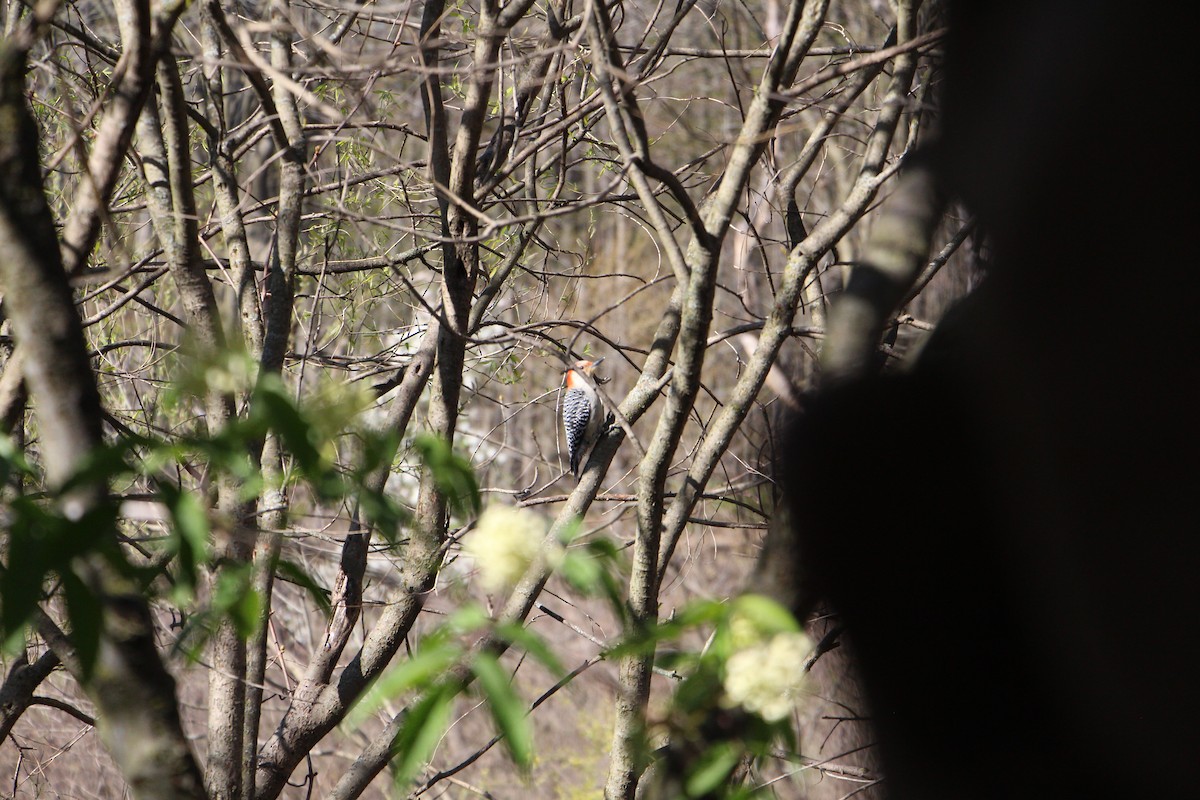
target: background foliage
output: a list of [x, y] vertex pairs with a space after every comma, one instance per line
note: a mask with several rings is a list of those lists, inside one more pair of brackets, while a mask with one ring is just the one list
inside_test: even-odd
[[[800, 629], [768, 600], [736, 602], [779, 500], [771, 477], [777, 429], [819, 379], [828, 304], [868, 245], [880, 202], [937, 117], [939, 7], [907, 3], [718, 3], [270, 2], [149, 5], [146, 1], [5, 2], [4, 49], [25, 59], [23, 70], [4, 62], [36, 124], [36, 159], [60, 254], [41, 250], [48, 282], [68, 281], [91, 372], [64, 378], [97, 387], [99, 439], [78, 439], [65, 463], [46, 444], [54, 403], [39, 391], [18, 323], [42, 313], [4, 287], [3, 372], [3, 622], [9, 667], [0, 755], [12, 796], [161, 796], [123, 758], [137, 734], [113, 724], [103, 746], [91, 732], [105, 726], [105, 643], [123, 646], [117, 596], [145, 610], [154, 646], [118, 669], [165, 671], [178, 683], [161, 685], [184, 740], [212, 798], [439, 796], [631, 797], [648, 764], [643, 791], [699, 796], [756, 789], [786, 797], [852, 794], [875, 784], [868, 749], [855, 739], [856, 702], [816, 669], [805, 704], [779, 721], [720, 704], [737, 614], [749, 615], [760, 639]], [[969, 288], [980, 266], [969, 223], [952, 208], [935, 219], [933, 259], [888, 325], [879, 363], [900, 369], [952, 300]], [[564, 365], [583, 357], [606, 357], [599, 388], [614, 418], [576, 483], [568, 471], [557, 407]], [[493, 584], [468, 544], [494, 507], [521, 508], [537, 540], [510, 581]], [[814, 659], [837, 644], [816, 620]], [[81, 489], [97, 493], [81, 517], [71, 503]], [[14, 270], [29, 266], [6, 246]]]

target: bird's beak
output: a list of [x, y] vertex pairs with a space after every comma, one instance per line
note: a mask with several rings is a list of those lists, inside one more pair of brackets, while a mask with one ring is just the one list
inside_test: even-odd
[[605, 360], [606, 357], [601, 357], [593, 361], [593, 367], [598, 366], [601, 362]]

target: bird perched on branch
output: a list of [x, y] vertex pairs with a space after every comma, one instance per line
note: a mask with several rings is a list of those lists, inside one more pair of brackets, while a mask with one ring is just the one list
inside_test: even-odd
[[598, 438], [602, 428], [603, 408], [596, 388], [592, 381], [595, 368], [604, 358], [593, 360], [577, 360], [571, 368], [566, 370], [565, 381], [566, 390], [562, 399], [561, 413], [567, 444], [570, 468], [573, 475], [578, 476], [583, 454]]

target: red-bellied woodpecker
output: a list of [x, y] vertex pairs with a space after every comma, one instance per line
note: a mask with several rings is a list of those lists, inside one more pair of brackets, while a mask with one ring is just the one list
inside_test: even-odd
[[566, 390], [563, 396], [561, 413], [568, 451], [571, 474], [578, 476], [583, 454], [597, 439], [602, 428], [603, 410], [599, 396], [591, 380], [595, 368], [604, 358], [595, 361], [583, 360], [576, 361], [573, 367], [566, 371]]

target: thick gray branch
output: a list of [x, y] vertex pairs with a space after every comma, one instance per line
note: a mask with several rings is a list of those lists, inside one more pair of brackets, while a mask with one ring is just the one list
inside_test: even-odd
[[47, 650], [33, 663], [29, 662], [25, 653], [21, 654], [14, 664], [0, 689], [0, 741], [6, 739], [13, 726], [33, 701], [34, 697], [33, 693], [41, 683], [61, 663], [52, 650]]

